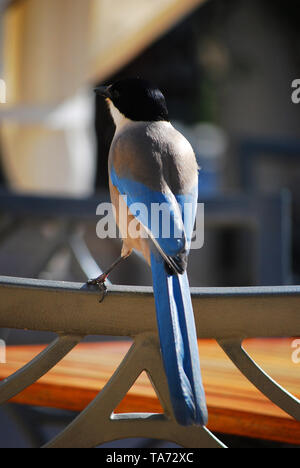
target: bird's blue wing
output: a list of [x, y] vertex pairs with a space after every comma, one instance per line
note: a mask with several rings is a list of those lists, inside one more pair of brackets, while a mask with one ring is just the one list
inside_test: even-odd
[[187, 249], [187, 238], [185, 228], [183, 221], [183, 216], [181, 207], [182, 203], [182, 198], [179, 203], [174, 195], [171, 191], [160, 192], [153, 190], [144, 184], [129, 177], [119, 176], [112, 165], [110, 169], [110, 177], [112, 184], [116, 187], [126, 203], [131, 212], [145, 228], [150, 235], [155, 240], [162, 251], [168, 256], [172, 257]]

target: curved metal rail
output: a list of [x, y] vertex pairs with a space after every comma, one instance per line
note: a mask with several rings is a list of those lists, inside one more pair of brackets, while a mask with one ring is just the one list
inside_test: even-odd
[[[110, 380], [90, 405], [56, 438], [45, 447], [92, 447], [110, 440], [137, 436], [153, 437], [170, 440], [187, 447], [225, 447], [207, 428], [183, 428], [176, 423], [169, 400], [169, 396], [160, 355], [152, 288], [144, 287], [109, 286], [109, 293], [104, 302], [100, 304], [98, 289], [80, 284], [1, 277], [0, 282], [0, 327], [46, 331], [53, 331], [60, 337], [30, 363], [0, 384], [0, 402], [2, 403], [31, 384], [63, 358], [83, 337], [89, 334], [100, 335], [128, 336], [134, 338], [134, 344]], [[300, 336], [300, 286], [283, 287], [227, 288], [192, 288], [192, 294], [198, 338], [215, 338], [232, 361], [251, 382], [272, 401], [298, 420], [300, 415], [300, 402], [274, 382], [247, 354], [240, 345], [245, 338]], [[164, 415], [145, 414], [113, 415], [114, 409], [143, 370], [147, 371], [164, 409]]]

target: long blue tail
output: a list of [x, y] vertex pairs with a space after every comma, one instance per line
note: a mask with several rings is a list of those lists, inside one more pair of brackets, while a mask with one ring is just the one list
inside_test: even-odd
[[187, 274], [179, 275], [170, 275], [166, 272], [163, 259], [152, 253], [151, 258], [151, 263], [156, 310], [162, 356], [167, 377], [172, 405], [177, 422], [182, 425], [205, 425], [208, 419], [204, 391], [202, 383], [194, 317]]

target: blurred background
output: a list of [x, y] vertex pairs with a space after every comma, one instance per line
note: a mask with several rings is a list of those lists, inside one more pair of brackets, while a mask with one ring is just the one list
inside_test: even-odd
[[[192, 143], [201, 167], [199, 182], [199, 202], [205, 203], [205, 241], [203, 249], [191, 251], [189, 273], [191, 286], [238, 286], [300, 284], [300, 106], [292, 102], [292, 82], [300, 76], [300, 34], [298, 21], [299, 1], [260, 0], [112, 0], [1, 0], [0, 78], [6, 89], [5, 103], [0, 104], [1, 187], [0, 192], [0, 275], [84, 282], [99, 272], [97, 267], [105, 268], [120, 254], [120, 240], [98, 239], [96, 235], [97, 204], [108, 199], [107, 160], [114, 127], [103, 98], [94, 96], [93, 87], [124, 77], [140, 76], [155, 82], [165, 94], [172, 122]], [[139, 257], [133, 255], [110, 276], [113, 283], [151, 285], [151, 274]], [[42, 341], [40, 336], [11, 331], [7, 338], [10, 343]]]

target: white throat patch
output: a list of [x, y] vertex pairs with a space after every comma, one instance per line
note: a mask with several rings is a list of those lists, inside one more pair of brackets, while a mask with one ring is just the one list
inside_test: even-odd
[[107, 99], [108, 102], [111, 115], [117, 128], [117, 129], [121, 127], [125, 124], [131, 121], [127, 118], [118, 110], [110, 99]]

